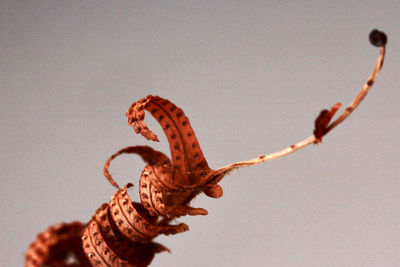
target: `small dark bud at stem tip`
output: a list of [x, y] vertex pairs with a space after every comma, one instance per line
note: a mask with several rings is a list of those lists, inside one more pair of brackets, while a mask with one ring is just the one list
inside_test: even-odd
[[381, 47], [385, 45], [386, 45], [387, 41], [387, 37], [385, 33], [375, 29], [371, 31], [369, 35], [369, 40], [371, 44], [377, 47]]

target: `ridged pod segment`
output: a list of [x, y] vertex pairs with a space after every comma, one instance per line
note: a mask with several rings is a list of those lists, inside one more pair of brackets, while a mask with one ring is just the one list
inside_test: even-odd
[[69, 267], [83, 266], [84, 267], [90, 267], [91, 265], [86, 257], [81, 245], [81, 233], [85, 226], [84, 224], [74, 221], [76, 222], [65, 223], [61, 223], [57, 225], [49, 227], [46, 231], [38, 234], [35, 241], [31, 243], [25, 255], [25, 267], [41, 267], [46, 266]]

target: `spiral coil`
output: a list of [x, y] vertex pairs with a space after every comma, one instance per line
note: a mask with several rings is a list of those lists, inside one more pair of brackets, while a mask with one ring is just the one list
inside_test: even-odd
[[[312, 143], [319, 143], [327, 133], [346, 119], [364, 98], [375, 81], [383, 64], [387, 39], [386, 34], [374, 29], [370, 35], [370, 41], [373, 45], [381, 48], [377, 63], [368, 81], [353, 101], [339, 117], [330, 124], [332, 118], [341, 105], [337, 103], [328, 110], [322, 110], [314, 123], [314, 135], [283, 150], [269, 155], [263, 155], [251, 160], [234, 163], [217, 170], [210, 169], [188, 120], [183, 111], [168, 100], [155, 96], [148, 96], [132, 104], [127, 112], [128, 122], [135, 130], [149, 140], [158, 141], [158, 137], [144, 124], [145, 110], [149, 111], [159, 123], [167, 137], [171, 153], [171, 159], [162, 153], [147, 146], [133, 146], [124, 148], [112, 155], [104, 164], [104, 175], [111, 184], [118, 189], [112, 197], [109, 203], [102, 204], [86, 225], [79, 222], [63, 223], [50, 227], [44, 232], [38, 234], [36, 239], [30, 246], [25, 255], [25, 267], [43, 267], [108, 266], [112, 267], [129, 266], [136, 267], [149, 266], [156, 253], [170, 250], [152, 240], [159, 235], [177, 234], [189, 230], [185, 223], [174, 225], [169, 224], [173, 219], [185, 215], [207, 215], [206, 209], [189, 207], [190, 202], [197, 195], [204, 192], [208, 197], [219, 198], [223, 193], [222, 189], [217, 183], [228, 173], [234, 169], [257, 164], [287, 155]], [[121, 154], [138, 154], [146, 164], [139, 180], [139, 188], [140, 202], [134, 202], [129, 196], [128, 189], [133, 184], [128, 184], [121, 189], [108, 172], [111, 161]]]

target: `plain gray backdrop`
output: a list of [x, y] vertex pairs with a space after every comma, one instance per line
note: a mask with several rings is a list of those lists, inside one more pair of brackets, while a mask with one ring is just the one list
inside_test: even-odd
[[[64, 221], [88, 221], [98, 207], [109, 199], [115, 190], [102, 175], [103, 164], [111, 154], [125, 146], [146, 144], [169, 154], [168, 144], [156, 122], [148, 115], [147, 122], [161, 139], [161, 143], [150, 143], [130, 129], [124, 114], [131, 103], [149, 94], [160, 95], [182, 107], [192, 124], [210, 166], [214, 168], [279, 150], [311, 135], [315, 118], [321, 110], [339, 101], [347, 105], [366, 81], [376, 61], [379, 50], [368, 43], [368, 34], [375, 27], [388, 34], [387, 56], [381, 75], [364, 102], [346, 121], [327, 136], [321, 145], [308, 147], [284, 158], [233, 172], [220, 183], [225, 195], [218, 200], [199, 195], [192, 204], [209, 210], [208, 216], [184, 217], [177, 220], [190, 226], [190, 232], [155, 239], [171, 249], [171, 254], [163, 253], [156, 256], [152, 266], [400, 266], [399, 94], [400, 46], [400, 5], [398, 1], [217, 1], [11, 1], [1, 0], [0, 5], [0, 121], [1, 171], [0, 202], [1, 266], [22, 266], [24, 253], [37, 234], [51, 225]], [[110, 171], [120, 185], [132, 181], [136, 186], [144, 164], [137, 156], [124, 156], [112, 163]]]

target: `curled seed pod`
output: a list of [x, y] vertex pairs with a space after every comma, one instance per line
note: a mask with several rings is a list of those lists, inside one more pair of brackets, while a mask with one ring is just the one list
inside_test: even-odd
[[174, 167], [174, 178], [178, 184], [199, 184], [203, 176], [210, 170], [201, 149], [194, 132], [190, 124], [189, 120], [181, 109], [168, 100], [157, 96], [150, 95], [132, 104], [126, 113], [128, 118], [128, 122], [134, 129], [136, 133], [140, 133], [146, 138], [150, 140], [158, 140], [158, 138], [154, 138], [155, 134], [150, 130], [144, 122], [144, 110], [149, 111], [152, 115], [160, 124], [168, 140], [170, 148], [172, 164]]
[[[373, 45], [381, 47], [377, 63], [368, 81], [353, 101], [333, 123], [329, 123], [341, 104], [337, 103], [329, 110], [323, 110], [315, 121], [314, 135], [289, 147], [277, 152], [246, 161], [236, 162], [216, 170], [209, 168], [188, 119], [182, 110], [168, 100], [155, 96], [149, 96], [133, 103], [127, 112], [128, 121], [136, 133], [140, 133], [149, 140], [158, 141], [157, 136], [144, 124], [145, 110], [149, 111], [160, 124], [168, 139], [172, 160], [162, 153], [145, 146], [127, 147], [112, 155], [107, 161], [104, 167], [104, 173], [109, 182], [118, 189], [109, 202], [102, 205], [86, 226], [77, 222], [50, 227], [46, 232], [40, 233], [25, 255], [27, 267], [60, 266], [133, 266], [140, 267], [149, 265], [156, 253], [170, 250], [152, 240], [157, 236], [180, 233], [188, 230], [187, 224], [170, 225], [171, 220], [182, 215], [206, 215], [207, 211], [201, 208], [193, 208], [189, 206], [192, 199], [202, 192], [211, 197], [217, 198], [223, 195], [222, 189], [217, 183], [232, 170], [261, 163], [288, 155], [310, 144], [320, 142], [323, 136], [346, 119], [364, 98], [375, 81], [383, 63], [387, 38], [384, 33], [375, 30], [370, 33], [370, 40]], [[139, 181], [141, 203], [131, 201], [127, 191], [128, 185], [121, 189], [108, 172], [110, 162], [116, 157], [125, 153], [134, 153], [142, 157], [146, 164]], [[67, 259], [72, 255], [76, 261], [71, 262]]]
[[110, 204], [110, 209], [111, 215], [119, 230], [127, 238], [132, 241], [146, 243], [160, 234], [176, 234], [188, 230], [187, 224], [171, 225], [158, 225], [146, 219], [152, 217], [140, 203], [131, 202], [127, 193], [127, 187], [117, 191], [111, 199]]
[[111, 267], [128, 266], [128, 262], [121, 260], [110, 248], [105, 241], [100, 230], [98, 223], [92, 219], [88, 224], [84, 231], [82, 236], [83, 248], [89, 260], [93, 266], [107, 266]]
[[187, 206], [183, 200], [187, 199], [194, 192], [199, 190], [195, 187], [176, 186], [175, 188], [171, 188], [169, 184], [166, 189], [165, 183], [162, 183], [162, 175], [167, 173], [159, 172], [156, 166], [147, 165], [142, 173], [139, 183], [140, 196], [143, 206], [153, 215], [155, 214], [170, 217], [177, 217], [189, 214], [190, 215], [206, 215], [207, 211], [203, 209], [197, 209]]
[[129, 184], [123, 188], [117, 191], [111, 198], [110, 202], [102, 204], [84, 230], [82, 237], [82, 244], [84, 251], [92, 266], [148, 266], [156, 253], [170, 250], [159, 244], [152, 242], [153, 238], [160, 234], [173, 234], [188, 230], [188, 226], [184, 224], [174, 225], [170, 225], [166, 222], [161, 223], [157, 223], [159, 217], [150, 215], [144, 207], [139, 203], [132, 202], [128, 194], [127, 189], [130, 185]]
[[[170, 101], [157, 96], [153, 96], [149, 95], [131, 105], [126, 114], [128, 117], [128, 123], [134, 128], [136, 133], [140, 133], [149, 140], [158, 140], [155, 135], [147, 126], [144, 122], [145, 115], [144, 110], [148, 110], [160, 124], [168, 140], [170, 148], [172, 165], [170, 171], [163, 169], [161, 164], [149, 164], [153, 172], [146, 172], [142, 173], [140, 190], [145, 194], [140, 194], [144, 207], [154, 214], [165, 215], [171, 217], [189, 214], [194, 215], [203, 215], [208, 213], [203, 209], [195, 209], [188, 206], [188, 204], [198, 193], [205, 192], [207, 196], [214, 197], [218, 197], [222, 196], [222, 188], [210, 181], [216, 172], [209, 168], [193, 130], [188, 119], [181, 108], [178, 107]], [[220, 179], [224, 175], [219, 174]], [[149, 192], [154, 189], [153, 193]]]
[[77, 221], [69, 223], [63, 223], [50, 227], [44, 232], [38, 234], [36, 239], [29, 247], [25, 255], [26, 262], [24, 266], [29, 267], [56, 266], [74, 267], [77, 266], [91, 266], [85, 255], [81, 245], [81, 233], [85, 226], [83, 223]]
[[94, 216], [104, 240], [110, 248], [117, 255], [124, 260], [128, 260], [123, 256], [128, 254], [131, 248], [130, 245], [131, 242], [123, 237], [123, 236], [119, 231], [112, 219], [111, 215], [109, 211], [109, 205], [105, 202], [96, 212]]
[[135, 154], [139, 155], [142, 159], [144, 161], [148, 164], [156, 164], [171, 165], [169, 158], [161, 152], [155, 150], [148, 146], [130, 146], [125, 148], [121, 149], [115, 153], [105, 162], [104, 167], [104, 175], [106, 178], [114, 187], [119, 188], [118, 184], [114, 181], [108, 170], [111, 162], [113, 160], [118, 156], [125, 154]]

